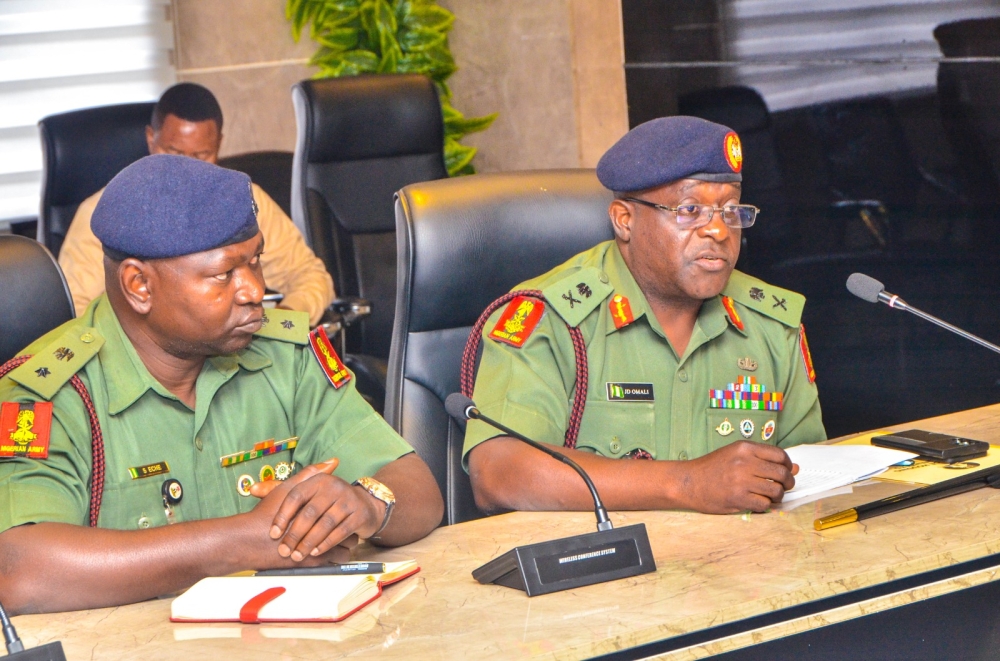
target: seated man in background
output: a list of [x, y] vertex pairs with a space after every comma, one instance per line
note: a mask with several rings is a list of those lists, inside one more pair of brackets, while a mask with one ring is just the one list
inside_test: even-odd
[[[522, 294], [489, 318], [482, 335], [483, 352], [473, 395], [481, 412], [532, 438], [557, 446], [590, 473], [608, 509], [688, 509], [709, 513], [764, 511], [794, 485], [795, 468], [782, 448], [825, 439], [813, 369], [800, 319], [805, 299], [734, 270], [741, 244], [741, 231], [755, 223], [757, 208], [740, 204], [742, 153], [738, 136], [726, 127], [689, 116], [656, 119], [633, 129], [603, 156], [596, 171], [601, 183], [616, 194], [608, 210], [615, 237], [514, 289], [541, 291], [541, 296]], [[477, 503], [483, 509], [592, 510], [590, 492], [572, 469], [474, 419], [468, 423], [464, 451]], [[588, 378], [586, 392], [577, 393], [575, 384]], [[578, 360], [574, 346], [586, 345]]]
[[[254, 183], [253, 196], [259, 209], [259, 224], [267, 245], [267, 253], [262, 256], [261, 263], [267, 285], [285, 296], [279, 307], [308, 312], [311, 325], [316, 325], [334, 297], [333, 283], [323, 264], [307, 246], [299, 230], [265, 191]], [[154, 108], [146, 136], [150, 154], [177, 154], [216, 164], [221, 144], [223, 120], [221, 109], [215, 97], [208, 89], [193, 83], [180, 83], [166, 90]], [[65, 274], [78, 316], [83, 315], [87, 305], [104, 291], [104, 275], [100, 242], [91, 230], [91, 217], [102, 194], [102, 189], [80, 204], [57, 259]]]
[[309, 333], [306, 313], [262, 308], [264, 242], [247, 175], [181, 156], [154, 154], [128, 166], [110, 182], [93, 215], [93, 229], [103, 245], [106, 291], [79, 317], [48, 333], [21, 353], [32, 356], [0, 379], [0, 592], [4, 605], [19, 613], [81, 609], [135, 602], [182, 589], [203, 578], [241, 570], [343, 563], [359, 536], [384, 545], [405, 544], [427, 535], [441, 520], [444, 503], [429, 468], [363, 399], [321, 328]]

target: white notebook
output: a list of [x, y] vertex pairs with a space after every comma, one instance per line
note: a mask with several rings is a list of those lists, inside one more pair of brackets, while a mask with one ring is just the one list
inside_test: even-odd
[[402, 563], [386, 563], [387, 574], [307, 576], [235, 576], [204, 578], [171, 603], [171, 622], [213, 622], [236, 621], [245, 623], [299, 621], [334, 622], [342, 620], [380, 595], [382, 586], [400, 580], [420, 570], [414, 561]]

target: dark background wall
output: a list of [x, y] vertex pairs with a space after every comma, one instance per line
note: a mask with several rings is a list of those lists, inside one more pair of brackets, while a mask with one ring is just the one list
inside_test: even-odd
[[[803, 319], [812, 348], [827, 431], [834, 436], [1000, 401], [1000, 357], [910, 316], [853, 298], [843, 284], [855, 270], [875, 276], [913, 305], [1000, 343], [1000, 73], [1000, 21], [995, 3], [988, 2], [982, 18], [940, 27], [916, 46], [904, 36], [866, 43], [856, 36], [885, 18], [886, 7], [831, 13], [830, 26], [856, 32], [848, 50], [831, 27], [827, 53], [820, 29], [806, 53], [781, 56], [781, 66], [766, 66], [774, 54], [740, 55], [740, 50], [769, 47], [761, 38], [735, 47], [733, 17], [740, 15], [739, 0], [691, 3], [678, 0], [622, 0], [630, 125], [668, 114], [695, 114], [736, 128], [744, 142], [744, 200], [763, 209], [757, 225], [746, 232], [739, 268], [777, 285], [804, 293], [808, 301]], [[783, 44], [781, 25], [750, 16], [754, 35], [767, 34], [777, 48]], [[960, 19], [975, 14], [975, 3], [962, 1]], [[771, 109], [761, 90], [782, 107]], [[788, 19], [789, 40], [797, 35]], [[796, 104], [795, 98], [823, 101]]]

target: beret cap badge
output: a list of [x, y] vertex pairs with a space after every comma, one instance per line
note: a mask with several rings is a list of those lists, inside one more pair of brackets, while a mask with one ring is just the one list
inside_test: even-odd
[[730, 131], [724, 138], [724, 155], [729, 166], [737, 173], [741, 171], [743, 159], [741, 142], [738, 136], [735, 132]]

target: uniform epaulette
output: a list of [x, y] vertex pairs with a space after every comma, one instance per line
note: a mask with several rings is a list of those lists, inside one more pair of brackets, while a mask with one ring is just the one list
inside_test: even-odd
[[104, 344], [104, 339], [94, 328], [77, 326], [66, 332], [55, 341], [36, 353], [32, 358], [9, 373], [11, 379], [46, 400], [51, 400], [61, 388], [95, 356]]
[[586, 267], [574, 271], [565, 277], [542, 289], [543, 294], [554, 311], [571, 327], [576, 327], [614, 291], [606, 274], [594, 267]]
[[748, 308], [793, 328], [798, 328], [806, 298], [800, 294], [771, 285], [734, 269], [722, 294], [731, 298]]
[[309, 317], [308, 313], [297, 311], [270, 308], [265, 310], [263, 326], [253, 335], [306, 346], [309, 342]]

